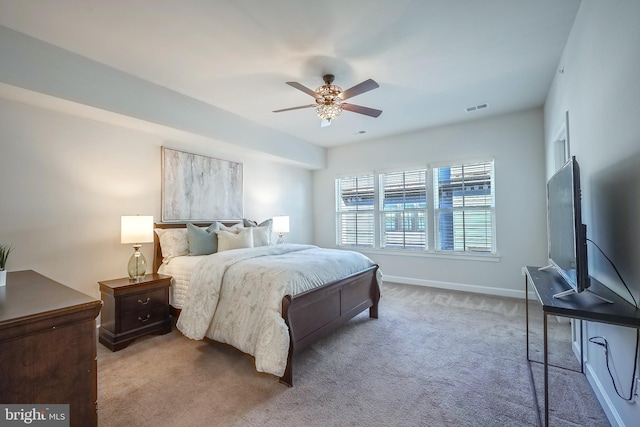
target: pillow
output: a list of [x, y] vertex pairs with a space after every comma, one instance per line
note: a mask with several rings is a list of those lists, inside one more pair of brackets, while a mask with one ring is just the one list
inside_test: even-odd
[[243, 225], [246, 227], [251, 227], [253, 235], [253, 246], [256, 247], [263, 246], [267, 246], [271, 244], [272, 228], [272, 219], [264, 220], [259, 226], [256, 222], [247, 219], [243, 219]]
[[244, 227], [243, 223], [239, 223], [235, 224], [232, 226], [228, 227], [221, 223], [222, 222], [214, 221], [214, 224], [217, 224], [218, 230], [222, 230], [230, 232], [236, 234], [240, 232]]
[[267, 246], [271, 245], [271, 232], [269, 228], [265, 227], [251, 227], [252, 232], [253, 236], [253, 246], [256, 247], [263, 246]]
[[218, 252], [234, 249], [250, 248], [253, 247], [253, 233], [251, 228], [244, 228], [238, 233], [233, 233], [228, 231], [222, 230], [217, 231], [218, 241]]
[[189, 254], [189, 247], [187, 233], [187, 229], [183, 228], [168, 228], [166, 229], [156, 228], [155, 231], [158, 236], [163, 258], [163, 262], [168, 262], [171, 258], [179, 256], [185, 256]]
[[218, 223], [214, 222], [207, 228], [196, 226], [190, 223], [187, 223], [187, 231], [189, 255], [193, 256], [198, 255], [208, 255], [217, 252], [218, 248], [218, 241], [216, 233], [218, 229]]
[[242, 219], [244, 227], [253, 227], [258, 226], [257, 222], [244, 218]]

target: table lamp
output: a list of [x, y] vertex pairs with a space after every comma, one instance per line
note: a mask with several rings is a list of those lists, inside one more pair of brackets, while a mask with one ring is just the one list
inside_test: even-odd
[[273, 221], [272, 228], [273, 232], [278, 233], [278, 237], [277, 244], [284, 244], [283, 233], [289, 233], [289, 216], [274, 216]]
[[121, 244], [133, 244], [134, 253], [129, 260], [128, 265], [128, 273], [131, 280], [140, 280], [146, 275], [146, 260], [143, 254], [139, 251], [143, 243], [153, 242], [153, 216], [143, 216], [137, 215], [135, 216], [121, 216]]

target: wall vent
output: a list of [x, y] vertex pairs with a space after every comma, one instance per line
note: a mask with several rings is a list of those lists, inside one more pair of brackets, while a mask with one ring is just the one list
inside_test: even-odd
[[479, 104], [481, 105], [472, 106], [465, 109], [467, 110], [465, 111], [470, 112], [487, 108], [488, 106], [486, 103], [484, 104]]

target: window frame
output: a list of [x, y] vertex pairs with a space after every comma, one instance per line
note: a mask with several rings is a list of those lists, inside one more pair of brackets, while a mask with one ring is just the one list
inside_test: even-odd
[[[376, 203], [375, 196], [377, 192], [375, 175], [374, 171], [369, 173], [351, 174], [342, 176], [335, 179], [334, 195], [335, 211], [335, 219], [336, 245], [340, 247], [358, 249], [373, 249], [377, 247], [375, 228], [376, 228]], [[352, 210], [346, 209], [342, 209], [342, 205], [340, 202], [342, 193], [342, 187], [339, 187], [343, 180], [352, 179], [358, 180], [367, 177], [371, 177], [373, 188], [372, 201], [373, 199], [373, 209], [358, 209], [358, 207]], [[358, 244], [358, 238], [359, 234], [357, 228], [355, 232], [356, 244], [343, 244], [344, 230], [342, 226], [344, 216], [355, 214], [356, 228], [358, 221], [358, 212], [361, 212], [363, 216], [371, 215], [371, 244]]]
[[[426, 165], [369, 171], [360, 173], [345, 174], [335, 177], [335, 207], [336, 247], [351, 250], [357, 250], [362, 252], [395, 255], [423, 256], [454, 259], [497, 260], [499, 256], [497, 245], [496, 224], [496, 199], [495, 158], [479, 158], [460, 161], [440, 162]], [[438, 250], [437, 242], [439, 225], [435, 200], [436, 190], [433, 173], [438, 168], [474, 164], [476, 163], [491, 163], [491, 176], [490, 174], [492, 204], [491, 209], [491, 251], [460, 251]], [[426, 237], [424, 249], [393, 247], [385, 247], [383, 243], [383, 233], [384, 227], [383, 216], [386, 211], [383, 209], [382, 202], [381, 176], [387, 174], [410, 172], [417, 170], [426, 170], [426, 203], [424, 220]], [[338, 205], [338, 181], [345, 178], [372, 176], [374, 188], [373, 225], [373, 246], [347, 245], [340, 243], [340, 213]]]
[[[433, 166], [431, 171], [433, 182], [432, 187], [434, 223], [434, 251], [440, 253], [454, 253], [484, 255], [497, 255], [496, 238], [495, 192], [495, 159], [489, 160], [471, 160], [463, 162], [450, 163]], [[435, 176], [437, 170], [441, 168], [470, 167], [468, 166], [484, 163], [490, 164], [489, 178], [491, 183], [490, 196], [491, 202], [489, 206], [455, 206], [444, 208], [439, 207], [438, 194], [439, 193]], [[476, 212], [489, 211], [491, 226], [490, 250], [486, 251], [460, 250], [449, 250], [440, 248], [440, 212], [445, 211], [451, 211], [454, 216], [457, 213], [462, 213], [463, 218], [465, 212]], [[464, 201], [469, 196], [463, 196]], [[466, 234], [464, 246], [466, 247]]]
[[[428, 181], [429, 172], [428, 167], [418, 167], [399, 170], [381, 171], [377, 173], [377, 181], [379, 190], [376, 198], [377, 204], [377, 214], [379, 221], [378, 233], [379, 239], [379, 243], [378, 248], [385, 250], [418, 251], [428, 251], [430, 247], [429, 242], [430, 233], [429, 232], [429, 179]], [[386, 194], [385, 190], [387, 187], [383, 182], [384, 176], [389, 176], [402, 174], [403, 185], [400, 187], [404, 193], [407, 189], [406, 174], [424, 173], [424, 207], [409, 207], [389, 209], [385, 207]], [[402, 246], [390, 244], [387, 239], [386, 218], [386, 214], [400, 214], [402, 223], [402, 230], [395, 233], [401, 233], [403, 242]], [[423, 247], [415, 247], [416, 244], [408, 244], [406, 240], [412, 240], [407, 233], [419, 233], [421, 230], [415, 231], [406, 230], [406, 212], [415, 217], [418, 229], [420, 226], [420, 213], [422, 213], [423, 230]], [[405, 197], [403, 203], [407, 202]]]

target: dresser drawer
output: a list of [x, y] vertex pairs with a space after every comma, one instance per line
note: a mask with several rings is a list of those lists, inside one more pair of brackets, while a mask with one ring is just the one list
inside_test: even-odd
[[155, 305], [147, 309], [125, 313], [121, 313], [120, 323], [121, 331], [126, 331], [154, 324], [154, 323], [165, 320], [168, 316], [168, 308], [164, 305]]
[[166, 296], [167, 288], [160, 288], [162, 289], [157, 289], [121, 297], [120, 300], [120, 313], [122, 314], [132, 312], [139, 312], [142, 310], [147, 310], [157, 306], [164, 306], [166, 303]]

